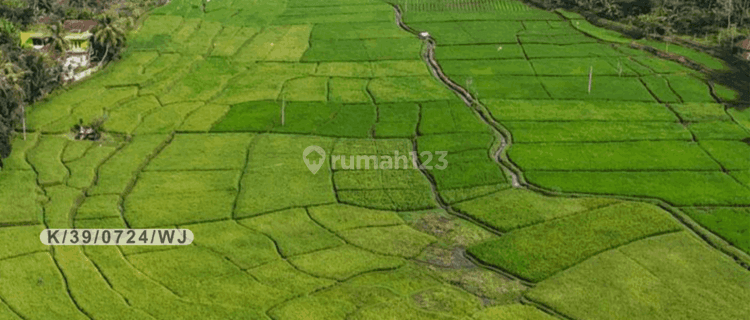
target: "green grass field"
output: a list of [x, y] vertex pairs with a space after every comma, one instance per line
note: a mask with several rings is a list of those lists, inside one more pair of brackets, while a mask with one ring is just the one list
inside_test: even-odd
[[[470, 108], [439, 79], [421, 57], [428, 45], [396, 25], [393, 6], [381, 0], [269, 1], [211, 0], [175, 0], [146, 14], [139, 29], [129, 36], [123, 58], [81, 83], [74, 84], [27, 108], [28, 138], [17, 136], [0, 172], [0, 294], [0, 319], [363, 319], [529, 319], [744, 319], [748, 313], [750, 273], [724, 253], [750, 252], [750, 162], [747, 158], [750, 117], [747, 111], [729, 108], [715, 101], [703, 76], [685, 67], [627, 47], [624, 35], [593, 26], [574, 13], [541, 11], [514, 0], [397, 0], [405, 23], [418, 32], [428, 32], [435, 41], [435, 57], [444, 75], [479, 100]], [[45, 228], [185, 228], [195, 233], [189, 246], [44, 246], [38, 239]], [[80, 119], [86, 123], [104, 116], [102, 142], [74, 141], [68, 132]], [[721, 67], [713, 58], [675, 46], [675, 50], [716, 70]], [[693, 221], [712, 233], [704, 242], [674, 216]], [[319, 146], [327, 155], [321, 159], [302, 153], [310, 146]], [[321, 160], [319, 171], [312, 173], [304, 162]], [[717, 87], [720, 98], [734, 94]]]

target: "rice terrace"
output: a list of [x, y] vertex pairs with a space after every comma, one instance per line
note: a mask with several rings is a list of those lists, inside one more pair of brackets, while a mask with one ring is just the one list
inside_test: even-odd
[[[739, 106], [749, 93], [712, 76], [732, 68], [723, 60], [684, 45], [636, 38], [595, 25], [574, 11], [549, 11], [515, 0], [173, 0], [144, 14], [129, 37], [122, 58], [82, 81], [70, 84], [26, 108], [24, 134], [18, 127], [0, 175], [0, 319], [344, 319], [577, 320], [750, 319], [750, 110]], [[190, 245], [44, 245], [45, 229], [188, 229], [193, 235]], [[73, 126], [101, 121], [99, 139], [74, 139]]]

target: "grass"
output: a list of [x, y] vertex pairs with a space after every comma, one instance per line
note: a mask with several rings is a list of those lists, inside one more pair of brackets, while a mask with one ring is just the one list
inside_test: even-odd
[[[45, 252], [0, 261], [0, 272], [5, 275], [0, 282], [0, 294], [4, 295], [6, 301], [24, 315], [43, 318], [54, 317], [63, 317], [67, 319], [88, 319], [70, 301], [65, 292], [66, 286], [64, 281], [50, 255]], [[13, 290], [13, 288], [24, 288], [19, 291]]]
[[362, 76], [369, 77], [373, 76], [373, 70], [372, 63], [368, 62], [318, 62], [315, 75], [321, 76], [342, 77], [358, 77]]
[[670, 75], [666, 77], [670, 84], [670, 85], [685, 102], [715, 102], [714, 98], [710, 94], [708, 85], [699, 79], [691, 77]]
[[731, 119], [724, 109], [722, 105], [714, 103], [685, 103], [683, 104], [670, 104], [670, 107], [674, 109], [681, 118], [686, 121], [727, 121]]
[[693, 71], [685, 67], [678, 63], [673, 61], [660, 59], [652, 57], [636, 57], [638, 56], [630, 58], [639, 65], [644, 66], [649, 69], [654, 73], [661, 74], [678, 74], [683, 77], [686, 73], [690, 73]]
[[308, 47], [312, 25], [298, 25], [296, 26], [291, 26], [286, 34], [273, 44], [274, 47], [265, 58], [268, 61], [282, 61], [299, 62]]
[[611, 76], [620, 75], [616, 60], [611, 58], [570, 58], [568, 59], [541, 59], [531, 60], [534, 69], [538, 75], [546, 76], [551, 75], [570, 76], [574, 75], [581, 76], [588, 76], [593, 66], [593, 76]]
[[211, 128], [211, 131], [218, 132], [241, 131], [266, 131], [277, 125], [280, 125], [280, 111], [281, 107], [278, 103], [271, 101], [253, 101], [239, 104], [232, 106], [223, 118]]
[[520, 42], [524, 44], [550, 44], [565, 45], [589, 43], [595, 43], [596, 39], [591, 38], [579, 33], [573, 33], [553, 34], [547, 33], [543, 34], [526, 33], [518, 35], [518, 37]]
[[[403, 170], [377, 170], [373, 169], [353, 170], [346, 170], [335, 171], [333, 177], [337, 190], [380, 189], [410, 189], [422, 191], [429, 191], [429, 183], [419, 171], [415, 170], [401, 171]], [[358, 161], [354, 158], [354, 162], [364, 165], [364, 161]]]
[[274, 26], [264, 29], [238, 50], [235, 55], [235, 61], [246, 63], [265, 60], [265, 58], [274, 47], [269, 44], [275, 43], [288, 32], [290, 26]]
[[72, 107], [69, 115], [61, 118], [53, 122], [48, 125], [44, 126], [43, 131], [57, 133], [69, 132], [71, 128], [82, 120], [85, 123], [90, 123], [99, 118], [103, 117], [107, 111], [115, 106], [120, 102], [124, 102], [136, 98], [138, 91], [136, 87], [121, 87], [119, 88], [112, 88], [101, 91], [97, 95], [100, 100], [84, 100]]
[[539, 284], [526, 295], [531, 299], [538, 301], [572, 317], [586, 316], [591, 319], [611, 319], [613, 313], [622, 319], [637, 317], [645, 319], [660, 319], [671, 316], [677, 316], [682, 318], [721, 319], [740, 317], [748, 312], [746, 305], [740, 302], [747, 299], [747, 291], [741, 288], [748, 277], [747, 273], [725, 256], [708, 248], [686, 233], [682, 232], [642, 240], [595, 257]]
[[711, 208], [684, 208], [683, 210], [693, 219], [716, 233], [736, 247], [746, 252], [750, 252], [750, 225], [747, 218], [749, 213], [747, 208], [719, 207]]
[[256, 278], [263, 284], [270, 287], [281, 288], [295, 295], [320, 289], [331, 286], [334, 282], [333, 280], [314, 277], [295, 268], [287, 261], [279, 260], [277, 261], [268, 263], [246, 271], [251, 275]]
[[205, 104], [201, 102], [178, 102], [164, 107], [155, 112], [148, 115], [133, 133], [138, 134], [163, 134], [173, 132], [184, 120], [187, 115], [196, 110]]
[[348, 245], [344, 245], [295, 257], [290, 258], [289, 261], [298, 268], [313, 275], [321, 277], [340, 280], [344, 280], [364, 272], [395, 268], [403, 265], [403, 260], [399, 258], [388, 257], [371, 253]]
[[508, 157], [525, 170], [586, 170], [595, 171], [640, 170], [720, 170], [719, 166], [694, 142], [676, 141], [640, 141], [636, 142], [598, 143], [559, 143], [517, 144], [509, 150]]
[[[315, 40], [326, 39], [351, 39], [374, 38], [407, 38], [409, 35], [396, 28], [392, 28], [392, 23], [388, 22], [369, 22], [367, 23], [332, 23], [316, 24], [313, 29], [311, 38]], [[334, 9], [325, 8], [327, 14]], [[308, 11], [312, 9], [304, 9], [304, 11]]]
[[85, 255], [82, 248], [77, 246], [62, 246], [55, 249], [54, 256], [59, 266], [60, 271], [64, 273], [66, 277], [81, 279], [78, 281], [69, 283], [65, 282], [66, 289], [70, 292], [71, 295], [76, 297], [77, 304], [82, 308], [87, 311], [88, 315], [94, 317], [106, 317], [114, 312], [124, 317], [135, 319], [145, 319], [149, 316], [144, 312], [140, 310], [132, 308], [119, 294], [110, 287], [105, 279], [101, 277], [96, 267]]
[[160, 194], [179, 194], [200, 193], [216, 191], [229, 191], [236, 192], [241, 171], [235, 170], [229, 171], [153, 171], [140, 173], [136, 184], [132, 191], [135, 194], [143, 193]]
[[139, 85], [144, 83], [149, 80], [148, 76], [143, 74], [144, 67], [159, 57], [158, 52], [150, 51], [145, 51], [143, 52], [133, 52], [118, 63], [114, 65], [112, 69], [106, 70], [109, 72], [108, 76], [103, 82], [104, 85]]
[[302, 58], [302, 61], [307, 62], [321, 62], [344, 61], [368, 61], [369, 59], [363, 41], [358, 39], [357, 40], [345, 39], [337, 39], [333, 40], [319, 40], [312, 42], [312, 46], [307, 50]]
[[417, 125], [420, 119], [420, 106], [414, 103], [403, 103], [399, 104], [382, 104], [378, 105], [378, 120], [373, 130], [376, 137], [382, 137], [386, 138], [397, 137], [410, 137], [414, 135], [417, 129]]
[[[19, 170], [27, 170], [31, 171], [32, 169], [31, 165], [27, 162], [26, 157], [28, 151], [37, 145], [40, 135], [41, 134], [31, 133], [27, 135], [27, 140], [19, 139], [13, 139], [11, 145], [12, 153], [6, 158], [2, 159], [3, 165], [2, 169], [6, 171]], [[64, 154], [62, 160], [66, 159]], [[81, 146], [78, 144], [73, 144], [76, 146]]]
[[110, 218], [114, 217], [119, 218], [121, 213], [119, 209], [120, 196], [116, 195], [102, 195], [100, 196], [95, 196], [87, 197], [81, 204], [76, 211], [75, 215], [75, 219], [93, 219]]
[[335, 300], [320, 299], [316, 297], [305, 297], [305, 298], [293, 300], [271, 311], [271, 314], [278, 318], [291, 319], [306, 319], [315, 318], [326, 319], [345, 318], [348, 314], [357, 310], [356, 306], [345, 301]]
[[480, 99], [490, 98], [495, 99], [536, 99], [549, 97], [549, 95], [540, 81], [539, 78], [531, 76], [513, 76], [511, 77], [499, 75], [497, 76], [479, 76], [475, 77], [459, 76], [452, 77], [457, 84], [466, 84], [469, 77], [474, 85], [473, 94], [475, 95], [479, 94]]
[[586, 76], [578, 76], [580, 77], [570, 79], [555, 77], [540, 77], [541, 82], [549, 92], [553, 99], [592, 99], [607, 100], [636, 101], [653, 102], [654, 99], [645, 87], [637, 79], [608, 76], [594, 77], [592, 80], [592, 88], [590, 94], [588, 91], [588, 80]]
[[[150, 312], [173, 312], [176, 316], [188, 317], [192, 316], [207, 317], [216, 316], [225, 317], [241, 315], [241, 313], [250, 314], [252, 310], [244, 310], [223, 306], [206, 306], [187, 303], [177, 298], [166, 288], [151, 279], [142, 272], [137, 270], [127, 262], [116, 248], [110, 247], [86, 247], [86, 251], [89, 256], [99, 267], [113, 286], [124, 296], [128, 297], [132, 304], [138, 308]], [[150, 292], [151, 296], [145, 297], [144, 292]], [[158, 303], [152, 299], [158, 297]]]
[[395, 213], [387, 211], [374, 210], [353, 206], [335, 204], [337, 205], [316, 206], [308, 209], [311, 217], [316, 221], [331, 230], [338, 231], [364, 227], [386, 226], [398, 224], [402, 224], [403, 220]]
[[535, 74], [528, 60], [518, 60], [505, 60], [501, 61], [487, 60], [449, 60], [441, 64], [442, 69], [447, 75], [452, 76], [458, 75], [477, 76], [510, 75], [525, 75], [530, 76]]
[[726, 63], [720, 59], [705, 53], [688, 48], [672, 43], [667, 43], [650, 40], [641, 40], [640, 42], [660, 50], [684, 56], [698, 63], [715, 70], [726, 70], [727, 68]]
[[142, 135], [134, 138], [130, 144], [126, 146], [111, 157], [98, 169], [98, 178], [96, 184], [87, 193], [91, 195], [100, 194], [119, 194], [125, 191], [128, 184], [132, 181], [137, 170], [149, 157], [153, 155], [157, 148], [169, 138], [163, 135]]
[[[184, 280], [184, 278], [203, 279], [214, 279], [232, 272], [237, 269], [231, 263], [221, 258], [214, 255], [209, 251], [195, 246], [188, 246], [162, 252], [149, 252], [132, 255], [126, 257], [129, 262], [135, 267], [141, 270], [147, 275], [158, 280], [179, 294], [191, 294], [189, 291], [195, 284]], [[198, 263], [190, 263], [191, 259], [200, 259]], [[190, 265], [185, 266], [181, 264]]]
[[107, 113], [108, 117], [102, 126], [107, 130], [111, 132], [115, 132], [131, 134], [149, 114], [161, 108], [159, 101], [153, 96], [144, 96], [136, 99], [120, 107], [110, 111]]
[[224, 118], [231, 108], [231, 107], [224, 105], [207, 104], [194, 111], [189, 116], [177, 129], [177, 131], [186, 132], [208, 132], [214, 125]]
[[497, 59], [524, 59], [524, 53], [521, 45], [511, 44], [506, 44], [498, 45], [491, 44], [487, 45], [442, 45], [435, 50], [435, 56], [438, 61], [461, 60], [474, 60]]
[[36, 237], [38, 238], [45, 228], [41, 225], [32, 225], [28, 226], [7, 227], [0, 229], [0, 239], [6, 243], [10, 243], [14, 244], [0, 248], [0, 259], [4, 259], [29, 253], [46, 251], [47, 247], [40, 242], [42, 241], [36, 242], [17, 241], [20, 239], [32, 239]]
[[[448, 91], [443, 89], [442, 85], [430, 76], [421, 76], [417, 77], [405, 77], [383, 78], [377, 78], [370, 81], [367, 88], [371, 93], [376, 103], [380, 103], [384, 102], [389, 103], [401, 102], [424, 101], [446, 100], [453, 99], [452, 94]], [[419, 90], [414, 89], [419, 88]]]
[[81, 190], [61, 185], [57, 185], [50, 187], [46, 187], [45, 191], [48, 201], [44, 206], [44, 224], [50, 228], [71, 228], [71, 210], [75, 207], [78, 200], [82, 194]]
[[35, 182], [36, 177], [33, 171], [21, 170], [13, 170], [7, 171], [3, 170], [3, 179], [0, 179], [0, 187], [10, 192], [4, 192], [0, 196], [0, 200], [4, 205], [0, 207], [0, 214], [2, 221], [7, 223], [27, 221], [42, 221], [42, 205], [39, 203], [42, 198], [42, 191]]
[[366, 207], [381, 210], [404, 211], [431, 209], [436, 207], [432, 194], [426, 190], [392, 189], [373, 189], [371, 190], [342, 190], [337, 192], [338, 200], [341, 203]]
[[489, 133], [467, 132], [465, 133], [452, 133], [428, 135], [418, 137], [417, 142], [421, 150], [429, 150], [433, 152], [439, 151], [458, 152], [475, 149], [488, 149], [496, 138]]
[[424, 62], [416, 60], [382, 60], [380, 61], [373, 61], [369, 64], [372, 66], [372, 72], [374, 77], [406, 76], [419, 76], [424, 75], [427, 71], [427, 67]]
[[333, 102], [350, 103], [367, 103], [371, 101], [365, 89], [369, 80], [361, 79], [331, 78], [328, 84], [330, 92], [328, 94], [328, 100]]
[[[67, 185], [77, 188], [87, 188], [93, 184], [96, 174], [96, 167], [107, 159], [116, 149], [110, 146], [104, 147], [106, 146], [93, 146], [82, 158], [69, 162], [65, 164], [71, 174], [67, 181]], [[69, 145], [73, 144], [72, 141]]]
[[617, 32], [597, 27], [585, 20], [576, 20], [571, 22], [572, 26], [581, 31], [592, 36], [605, 41], [610, 42], [621, 43], [625, 44], [630, 43], [633, 39], [628, 38]]
[[326, 163], [317, 174], [312, 174], [299, 158], [306, 147], [312, 145], [319, 145], [330, 152], [331, 139], [300, 136], [278, 135], [264, 136], [254, 147], [250, 155], [250, 162], [243, 177], [237, 201], [236, 212], [239, 216], [245, 217], [276, 210], [294, 207], [331, 203], [336, 202], [330, 175], [330, 169]]
[[260, 31], [258, 28], [251, 27], [247, 28], [239, 27], [225, 26], [220, 33], [214, 40], [214, 46], [211, 55], [216, 56], [222, 56], [227, 57], [232, 56], [248, 41]]
[[450, 189], [440, 191], [441, 198], [445, 201], [450, 204], [483, 196], [509, 188], [509, 185], [505, 184], [497, 184], [493, 185], [481, 186], [462, 188]]
[[651, 235], [680, 230], [681, 226], [674, 221], [669, 214], [655, 206], [637, 203], [621, 203], [604, 208], [581, 213], [514, 231], [496, 240], [492, 240], [470, 247], [468, 252], [482, 261], [532, 281], [539, 282], [588, 258], [599, 253]]
[[496, 119], [501, 120], [559, 121], [597, 120], [614, 121], [618, 120], [637, 121], [678, 121], [673, 113], [662, 105], [654, 103], [615, 101], [605, 103], [590, 101], [570, 101], [526, 100], [483, 99], [487, 107]]
[[173, 139], [148, 165], [144, 170], [190, 170], [213, 169], [240, 169], [245, 168], [246, 154], [253, 135], [244, 133], [234, 133], [230, 134], [177, 134]]
[[512, 320], [516, 319], [533, 320], [551, 320], [555, 318], [532, 306], [516, 304], [517, 305], [495, 306], [484, 309], [473, 315], [473, 319], [482, 320]]
[[513, 140], [520, 145], [524, 143], [553, 142], [599, 142], [645, 140], [677, 140], [688, 141], [692, 139], [691, 133], [678, 123], [670, 122], [614, 122], [592, 121], [555, 122], [515, 121], [502, 121], [503, 125], [513, 133]]
[[503, 232], [507, 232], [516, 229], [586, 211], [613, 204], [614, 200], [595, 198], [578, 198], [572, 199], [543, 196], [526, 190], [510, 189], [490, 194], [485, 196], [454, 204], [455, 208], [490, 226]]
[[750, 171], [732, 171], [734, 172], [730, 172], [730, 175], [745, 185], [750, 187]]
[[587, 44], [562, 45], [548, 44], [524, 44], [523, 46], [525, 54], [531, 59], [540, 58], [568, 58], [607, 57], [613, 57], [624, 56], [620, 52], [598, 43], [591, 43]]
[[341, 237], [351, 244], [381, 254], [405, 257], [407, 258], [416, 256], [427, 246], [436, 241], [434, 237], [424, 234], [404, 225], [395, 226], [373, 227], [351, 229], [338, 232]]
[[[457, 101], [437, 101], [435, 102], [429, 102], [421, 103], [422, 110], [421, 117], [418, 128], [419, 133], [424, 134], [450, 133], [463, 132], [486, 132], [486, 128], [478, 126], [479, 120], [465, 105], [461, 104]], [[435, 152], [440, 150], [431, 150]]]
[[292, 257], [306, 253], [325, 249], [340, 246], [344, 244], [342, 240], [318, 225], [310, 219], [304, 209], [290, 209], [261, 216], [242, 220], [239, 223], [252, 229], [269, 236], [279, 248], [281, 254], [285, 257]]
[[193, 101], [205, 101], [218, 94], [227, 81], [241, 70], [233, 65], [229, 60], [218, 57], [211, 57], [197, 63], [193, 71], [174, 85], [166, 94], [159, 96], [159, 99], [162, 104], [167, 105], [178, 102]]
[[280, 96], [291, 101], [327, 101], [327, 91], [328, 79], [321, 77], [305, 77], [303, 78], [292, 79], [286, 82]]
[[701, 141], [700, 144], [703, 148], [725, 168], [729, 170], [733, 170], [750, 169], [750, 159], [744, 156], [750, 148], [750, 145], [742, 141], [712, 141]]
[[55, 136], [43, 136], [40, 140], [35, 148], [28, 151], [28, 160], [38, 174], [37, 180], [40, 185], [49, 184], [62, 183], [68, 174], [68, 171], [61, 161], [61, 155], [68, 141], [65, 137]]
[[166, 44], [171, 38], [171, 34], [180, 27], [183, 19], [181, 17], [168, 15], [153, 15], [148, 17], [144, 23], [142, 28], [137, 31], [137, 36], [133, 41], [131, 45], [135, 50], [142, 49], [157, 49]]
[[[316, 176], [308, 172], [281, 170], [252, 171], [244, 173], [241, 190], [237, 202], [237, 212], [239, 216], [249, 216], [275, 210], [306, 205], [333, 203], [336, 199], [333, 190], [333, 186], [324, 168]], [[282, 194], [280, 190], [287, 190]]]
[[[437, 155], [433, 156], [435, 161], [429, 162], [436, 170], [431, 171], [439, 190], [460, 188], [493, 184], [505, 183], [506, 179], [503, 173], [498, 166], [489, 156], [486, 150], [472, 150], [459, 153], [448, 153], [442, 162]], [[423, 163], [427, 160], [422, 156]], [[442, 171], [440, 167], [446, 167]]]
[[123, 205], [126, 209], [126, 218], [132, 228], [140, 228], [166, 227], [181, 224], [230, 218], [232, 214], [232, 210], [236, 197], [236, 192], [224, 190], [198, 193], [172, 194], [159, 193], [155, 194], [148, 190], [131, 193], [125, 200]]
[[642, 77], [640, 79], [645, 82], [647, 88], [657, 97], [659, 101], [669, 103], [677, 103], [681, 102], [681, 98], [670, 88], [669, 83], [661, 75], [652, 76]]
[[390, 60], [411, 60], [419, 53], [422, 46], [420, 42], [412, 38], [382, 38], [378, 39], [366, 39], [362, 41], [369, 60], [379, 61]]
[[[658, 198], [677, 205], [697, 205], [748, 204], [747, 198], [750, 194], [746, 188], [736, 182], [726, 174], [717, 171], [701, 172], [678, 171], [672, 172], [545, 172], [537, 171], [527, 173], [527, 178], [531, 183], [543, 185], [554, 190], [600, 194], [611, 194]], [[671, 186], [681, 186], [676, 188]]]
[[212, 41], [222, 29], [221, 22], [203, 21], [200, 27], [197, 31], [190, 35], [190, 40], [182, 47], [180, 51], [186, 54], [193, 55], [204, 55], [208, 53], [211, 48]]

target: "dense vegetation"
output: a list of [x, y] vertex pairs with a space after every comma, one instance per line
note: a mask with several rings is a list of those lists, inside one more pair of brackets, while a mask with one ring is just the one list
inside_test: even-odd
[[[19, 124], [25, 121], [24, 107], [30, 105], [44, 97], [62, 84], [62, 72], [61, 53], [65, 51], [70, 44], [65, 40], [61, 22], [70, 19], [96, 19], [100, 24], [93, 31], [94, 35], [91, 51], [92, 58], [100, 64], [118, 58], [126, 43], [126, 32], [135, 26], [135, 22], [147, 9], [166, 2], [161, 0], [132, 0], [115, 2], [94, 0], [71, 0], [62, 2], [50, 0], [0, 0], [0, 167], [2, 167], [2, 159], [8, 156], [11, 148], [10, 140]], [[33, 49], [21, 46], [19, 33], [35, 26], [51, 29], [53, 37], [53, 50], [47, 54]], [[37, 25], [41, 18], [45, 23]]]
[[734, 40], [748, 37], [750, 30], [750, 1], [746, 0], [531, 0], [533, 2], [548, 8], [560, 8], [584, 10], [605, 18], [615, 20], [639, 28], [649, 34], [674, 35], [685, 35], [706, 40], [711, 39], [712, 44], [732, 45]]

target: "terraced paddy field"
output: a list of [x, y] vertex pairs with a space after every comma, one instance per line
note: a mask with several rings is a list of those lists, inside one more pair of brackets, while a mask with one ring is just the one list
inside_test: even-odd
[[[26, 140], [17, 138], [0, 174], [0, 249], [0, 319], [745, 319], [750, 313], [750, 273], [747, 268], [750, 186], [747, 137], [750, 112], [726, 109], [702, 74], [627, 47], [619, 36], [565, 15], [532, 9], [517, 1], [418, 1], [398, 4], [408, 27], [431, 34], [427, 42], [399, 27], [392, 5], [378, 0], [272, 1], [212, 0], [203, 12], [200, 0], [175, 0], [151, 13], [131, 41], [125, 58], [87, 81], [75, 85], [30, 108], [28, 120], [32, 132]], [[190, 246], [43, 246], [37, 239], [44, 228], [187, 228], [196, 235]], [[312, 144], [340, 157], [420, 153], [418, 164], [439, 163], [422, 152], [447, 151], [445, 170], [412, 169], [410, 159], [398, 170], [357, 169], [326, 157], [318, 174], [310, 173], [299, 155]], [[100, 142], [73, 141], [66, 134], [73, 124], [105, 116], [106, 138]], [[440, 73], [472, 95], [455, 95]], [[588, 74], [593, 67], [593, 89], [587, 93]], [[433, 50], [435, 61], [422, 60]]]

